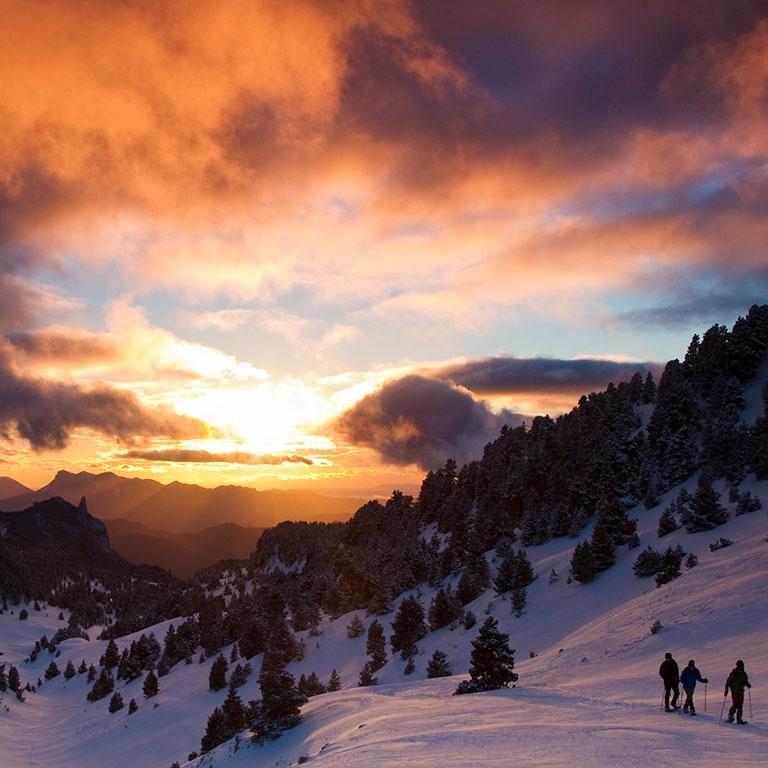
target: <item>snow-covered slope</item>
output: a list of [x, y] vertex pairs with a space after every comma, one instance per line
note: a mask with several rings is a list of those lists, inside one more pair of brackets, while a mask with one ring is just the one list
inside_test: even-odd
[[[657, 516], [679, 489], [673, 489], [654, 511], [636, 510], [642, 547], [680, 545], [699, 556], [699, 565], [658, 590], [652, 579], [637, 579], [631, 566], [640, 550], [620, 549], [617, 564], [592, 584], [567, 583], [568, 564], [575, 541], [561, 539], [527, 550], [539, 579], [528, 589], [528, 604], [522, 617], [513, 617], [509, 601], [487, 592], [470, 605], [479, 621], [471, 630], [443, 628], [420, 641], [415, 673], [405, 678], [401, 659], [392, 659], [378, 673], [379, 687], [355, 688], [365, 657], [365, 637], [347, 639], [345, 630], [352, 613], [324, 625], [321, 637], [305, 637], [307, 656], [289, 668], [296, 675], [315, 671], [324, 680], [337, 667], [345, 689], [309, 700], [300, 726], [263, 747], [251, 744], [246, 737], [226, 743], [192, 765], [217, 766], [284, 766], [305, 762], [326, 768], [348, 766], [656, 766], [661, 763], [743, 768], [765, 764], [768, 747], [768, 493], [765, 482], [743, 484], [763, 499], [763, 511], [735, 518], [716, 530], [692, 535], [679, 530], [659, 541], [656, 535]], [[227, 694], [207, 691], [210, 662], [179, 665], [161, 679], [159, 696], [144, 701], [139, 680], [118, 687], [126, 701], [136, 697], [140, 710], [129, 717], [126, 708], [110, 716], [106, 700], [87, 704], [85, 676], [50, 681], [21, 703], [5, 694], [0, 709], [0, 739], [3, 768], [22, 766], [166, 768], [198, 748], [208, 716]], [[470, 645], [487, 610], [493, 614], [517, 651], [518, 688], [459, 697], [450, 696], [469, 666]], [[662, 713], [657, 667], [669, 649], [682, 665], [692, 657], [709, 681], [705, 714], [703, 685], [697, 690], [698, 719]], [[7, 614], [0, 616], [0, 663], [17, 663], [29, 652], [36, 638], [63, 625], [50, 608], [47, 617], [31, 609], [29, 622]], [[718, 725], [725, 678], [738, 657], [744, 659], [753, 684], [751, 725], [743, 727]], [[106, 644], [98, 641], [69, 640], [61, 644], [60, 669], [68, 660], [97, 662]], [[456, 677], [425, 681], [425, 665], [437, 647], [446, 652]], [[51, 657], [44, 652], [36, 662], [20, 666], [23, 681], [40, 678]], [[255, 673], [239, 692], [244, 702], [259, 695]], [[722, 535], [734, 540], [731, 546], [710, 553], [708, 545]], [[161, 640], [169, 621], [151, 628]], [[420, 596], [426, 609], [433, 593], [426, 589]], [[652, 636], [650, 626], [658, 619], [664, 628]], [[548, 575], [554, 567], [560, 578], [550, 585]], [[389, 633], [392, 614], [380, 619]]]

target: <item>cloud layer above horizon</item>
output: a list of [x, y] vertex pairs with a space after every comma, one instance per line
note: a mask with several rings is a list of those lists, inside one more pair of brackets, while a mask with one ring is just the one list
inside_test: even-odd
[[[759, 0], [624, 4], [547, 0], [537, 3], [381, 0], [181, 0], [104, 3], [97, 0], [0, 0], [0, 316], [2, 379], [11, 396], [0, 416], [6, 428], [35, 447], [64, 447], [79, 428], [108, 440], [167, 440], [129, 458], [151, 465], [154, 450], [177, 456], [232, 455], [279, 458], [280, 471], [326, 472], [318, 452], [335, 450], [320, 425], [337, 418], [336, 435], [392, 464], [428, 465], [453, 442], [454, 456], [469, 456], [502, 415], [541, 409], [563, 410], [576, 396], [676, 355], [691, 333], [712, 322], [729, 323], [768, 294], [768, 98], [768, 7]], [[248, 443], [204, 447], [201, 421]], [[443, 425], [429, 409], [437, 402], [456, 410]], [[93, 461], [119, 460], [102, 445]], [[80, 409], [96, 399], [110, 407]]]

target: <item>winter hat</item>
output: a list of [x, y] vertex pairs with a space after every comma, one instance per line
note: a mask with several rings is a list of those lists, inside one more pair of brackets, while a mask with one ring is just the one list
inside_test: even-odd
[[666, 652], [668, 653], [665, 653], [665, 658], [670, 659], [672, 658], [672, 654], [670, 652]]
[[738, 660], [736, 663], [736, 667], [740, 669], [744, 669], [744, 661], [742, 660]]
[[692, 658], [688, 663], [688, 666], [691, 667], [695, 666], [695, 662]]

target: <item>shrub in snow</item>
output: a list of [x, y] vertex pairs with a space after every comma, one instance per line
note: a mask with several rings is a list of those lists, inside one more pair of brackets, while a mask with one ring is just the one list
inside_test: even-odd
[[685, 563], [686, 569], [690, 569], [698, 565], [698, 559], [696, 555], [691, 552], [686, 559]]
[[27, 610], [26, 609], [22, 609], [19, 613], [19, 617], [18, 615], [19, 620], [26, 620], [29, 618], [29, 614]]
[[657, 634], [663, 627], [662, 623], [658, 620], [655, 620], [650, 628], [650, 633], [653, 635]]
[[457, 695], [492, 690], [507, 687], [518, 680], [518, 676], [514, 671], [514, 651], [509, 646], [508, 635], [499, 631], [497, 622], [493, 617], [489, 617], [482, 626], [472, 643], [471, 664], [469, 671], [470, 679], [461, 682], [453, 695]]
[[733, 541], [725, 537], [721, 537], [709, 545], [709, 549], [713, 552], [731, 545]]

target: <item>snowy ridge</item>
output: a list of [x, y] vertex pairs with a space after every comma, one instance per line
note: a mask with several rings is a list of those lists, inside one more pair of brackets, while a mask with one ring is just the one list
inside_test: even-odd
[[[306, 644], [306, 657], [288, 667], [295, 676], [313, 671], [324, 681], [336, 667], [344, 690], [309, 699], [300, 725], [264, 747], [251, 744], [245, 734], [190, 762], [189, 766], [287, 766], [305, 762], [326, 768], [354, 766], [656, 766], [660, 763], [745, 768], [763, 764], [768, 748], [768, 524], [764, 511], [733, 518], [715, 530], [694, 534], [678, 531], [659, 540], [655, 533], [659, 513], [676, 494], [679, 488], [669, 491], [655, 510], [635, 510], [642, 545], [663, 548], [678, 543], [699, 557], [699, 565], [661, 588], [632, 574], [632, 565], [640, 549], [619, 548], [616, 565], [591, 584], [567, 583], [568, 563], [576, 540], [560, 539], [527, 550], [539, 578], [528, 588], [528, 604], [521, 618], [513, 617], [509, 600], [488, 591], [468, 606], [478, 617], [477, 627], [443, 628], [420, 640], [415, 673], [403, 676], [404, 661], [392, 657], [378, 673], [379, 687], [355, 688], [365, 658], [365, 636], [348, 640], [345, 630], [354, 613], [322, 625], [322, 636], [299, 635]], [[21, 704], [5, 693], [0, 703], [0, 729], [4, 768], [31, 766], [66, 768], [167, 768], [197, 749], [211, 710], [222, 703], [227, 691], [209, 693], [207, 683], [211, 660], [198, 665], [196, 657], [191, 665], [179, 664], [160, 680], [159, 696], [145, 701], [141, 692], [141, 679], [117, 686], [126, 702], [135, 697], [140, 709], [129, 717], [126, 708], [110, 715], [105, 700], [87, 704], [85, 676], [50, 680]], [[468, 669], [471, 643], [488, 608], [517, 651], [518, 688], [455, 698], [451, 694]], [[698, 719], [660, 712], [661, 687], [656, 671], [665, 651], [671, 650], [682, 667], [692, 657], [709, 681], [704, 715], [704, 686], [697, 688]], [[48, 608], [21, 622], [16, 615], [0, 615], [0, 662], [19, 663], [44, 631], [50, 636], [61, 625], [57, 609]], [[737, 658], [744, 658], [753, 686], [753, 723], [743, 728], [717, 725], [725, 678]], [[74, 639], [63, 642], [57, 663], [62, 670], [68, 659], [97, 663], [107, 643]], [[436, 648], [445, 651], [456, 676], [425, 681], [425, 666]], [[20, 665], [22, 681], [36, 682], [51, 659], [45, 652], [33, 663]], [[239, 693], [244, 701], [258, 697], [259, 656], [250, 661], [256, 671]], [[750, 481], [742, 485], [760, 497], [768, 509], [767, 484]], [[708, 545], [722, 535], [734, 540], [731, 546], [710, 553]], [[161, 640], [170, 621], [148, 628]], [[423, 589], [419, 598], [426, 609], [435, 590]], [[379, 618], [388, 637], [394, 613]], [[648, 631], [656, 619], [664, 626], [656, 636]], [[117, 640], [121, 649], [140, 633]], [[548, 575], [554, 567], [560, 578], [550, 585]]]

